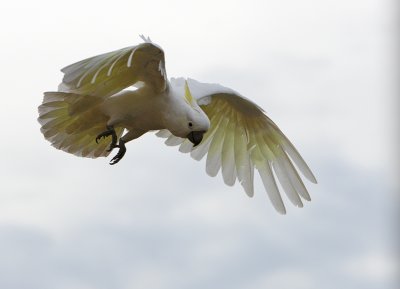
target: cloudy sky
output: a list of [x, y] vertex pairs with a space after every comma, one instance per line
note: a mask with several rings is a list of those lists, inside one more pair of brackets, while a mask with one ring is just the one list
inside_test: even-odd
[[[0, 289], [129, 289], [238, 288], [261, 289], [399, 288], [398, 222], [399, 186], [397, 180], [398, 138], [395, 134], [398, 121], [396, 39], [398, 35], [395, 0], [362, 0], [172, 1], [9, 1], [0, 11], [1, 38], [0, 77], [2, 86], [0, 191]], [[288, 214], [283, 216], [274, 211], [258, 178], [254, 198], [248, 198], [239, 185], [228, 187], [223, 184], [222, 177], [211, 178], [206, 175], [204, 161], [198, 162], [170, 147], [151, 133], [129, 144], [127, 155], [117, 166], [109, 166], [107, 159], [83, 159], [55, 150], [41, 135], [36, 118], [43, 91], [55, 90], [62, 77], [59, 68], [87, 57], [139, 43], [139, 34], [147, 35], [164, 48], [168, 75], [190, 77], [206, 82], [217, 82], [236, 90], [261, 105], [298, 148], [315, 173], [319, 185], [307, 184], [313, 200], [300, 209], [287, 204]]]

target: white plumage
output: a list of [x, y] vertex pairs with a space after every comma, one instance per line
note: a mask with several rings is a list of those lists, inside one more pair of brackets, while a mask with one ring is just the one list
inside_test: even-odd
[[[126, 151], [125, 143], [137, 138], [149, 131], [158, 131], [156, 135], [166, 139], [165, 144], [172, 146], [179, 145], [179, 151], [189, 154], [198, 161], [207, 155], [206, 172], [211, 176], [216, 176], [221, 171], [224, 182], [232, 187], [238, 179], [248, 196], [254, 196], [254, 168], [258, 171], [271, 202], [280, 213], [286, 212], [278, 187], [278, 181], [289, 199], [295, 206], [303, 207], [302, 199], [311, 200], [297, 169], [311, 182], [316, 183], [316, 179], [296, 149], [274, 123], [268, 118], [260, 107], [235, 91], [217, 84], [202, 83], [192, 79], [174, 78], [168, 80], [165, 67], [164, 53], [162, 49], [148, 38], [142, 37], [144, 43], [86, 59], [63, 68], [64, 77], [57, 92], [45, 92], [43, 102], [39, 107], [39, 121], [42, 126], [41, 130], [45, 137], [57, 148], [76, 155], [86, 157], [107, 156], [113, 148], [119, 148], [117, 155], [111, 160], [111, 164], [118, 163]], [[128, 90], [133, 85], [136, 89]]]

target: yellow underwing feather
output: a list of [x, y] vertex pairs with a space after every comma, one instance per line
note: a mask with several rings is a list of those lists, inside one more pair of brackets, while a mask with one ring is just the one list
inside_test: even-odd
[[240, 117], [236, 116], [237, 123], [235, 129], [234, 151], [237, 176], [239, 181], [243, 187], [247, 195], [251, 197], [254, 195], [254, 191], [253, 182], [251, 174], [251, 168], [250, 170], [251, 165], [248, 152], [246, 148], [247, 148], [247, 139], [245, 131], [243, 127], [243, 123]]
[[251, 143], [253, 141], [253, 148], [251, 152], [251, 158], [253, 163], [255, 167], [258, 171], [264, 185], [266, 189], [267, 194], [271, 202], [277, 211], [283, 214], [287, 212], [284, 205], [275, 179], [271, 170], [270, 163], [265, 161], [259, 148], [252, 137]]
[[75, 93], [83, 95], [94, 95], [105, 98], [128, 87], [140, 82], [150, 87], [155, 91], [160, 92], [164, 91], [167, 87], [167, 79], [165, 71], [165, 65], [164, 54], [161, 48], [151, 42], [148, 42], [95, 56], [70, 65], [62, 69], [64, 76], [63, 81], [59, 86], [59, 91], [66, 92]]
[[210, 145], [215, 133], [219, 127], [221, 122], [223, 118], [223, 114], [215, 114], [210, 120], [211, 126], [210, 128], [204, 136], [202, 141], [201, 144], [194, 148], [191, 153], [191, 157], [198, 161], [202, 159], [207, 153], [209, 149]]
[[[97, 144], [95, 140], [98, 134], [105, 130], [107, 119], [100, 116], [87, 118], [91, 116], [90, 111], [100, 99], [95, 97], [61, 92], [47, 92], [44, 96], [43, 104], [39, 108], [39, 116], [38, 120], [41, 125], [41, 130], [45, 138], [50, 141], [53, 146], [64, 151], [80, 156], [93, 158], [102, 156], [106, 156], [110, 153], [107, 151], [111, 142], [111, 138], [102, 140]], [[123, 128], [115, 128], [118, 139], [123, 134]]]
[[281, 158], [282, 162], [284, 166], [284, 169], [286, 172], [292, 185], [295, 189], [298, 194], [303, 198], [308, 201], [311, 201], [311, 199], [304, 184], [292, 163], [284, 151], [282, 151]]
[[258, 126], [257, 142], [261, 152], [265, 160], [269, 160], [274, 172], [290, 201], [295, 205], [301, 208], [303, 205], [300, 198], [298, 194], [293, 187], [291, 183], [281, 162], [282, 152], [279, 148], [279, 143], [273, 139], [273, 134], [269, 133], [270, 134], [264, 133], [264, 139], [262, 133], [264, 131], [268, 131], [267, 129], [263, 129], [263, 125], [262, 124]]
[[224, 117], [220, 123], [220, 125], [211, 141], [210, 148], [209, 147], [206, 163], [206, 172], [211, 176], [216, 176], [221, 166], [221, 154], [225, 132], [226, 127], [229, 121], [228, 119]]
[[[227, 126], [225, 130], [225, 136], [222, 148], [221, 158], [222, 168], [222, 174], [225, 184], [232, 186], [234, 185], [236, 178], [235, 158], [234, 151], [234, 142], [235, 122], [230, 121]], [[227, 117], [228, 119], [232, 119], [233, 113], [231, 112]]]

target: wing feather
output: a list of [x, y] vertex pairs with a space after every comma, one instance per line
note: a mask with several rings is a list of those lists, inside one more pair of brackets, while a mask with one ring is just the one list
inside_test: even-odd
[[282, 145], [284, 149], [290, 157], [294, 162], [303, 175], [311, 182], [316, 184], [318, 182], [317, 181], [313, 173], [292, 143], [282, 134], [283, 139], [282, 141]]
[[287, 155], [283, 152], [282, 151], [281, 159], [284, 166], [283, 170], [286, 171], [290, 181], [292, 185], [295, 189], [298, 194], [303, 198], [308, 201], [311, 201], [311, 198], [301, 178], [290, 160]]
[[118, 50], [89, 58], [68, 66], [61, 70], [64, 74], [63, 82], [59, 86], [59, 91], [88, 95], [94, 95], [102, 97], [107, 97], [140, 81], [151, 87], [156, 91], [160, 92], [165, 90], [168, 82], [165, 71], [165, 63], [163, 50], [158, 46], [150, 42], [146, 42], [135, 46], [128, 47]]
[[[224, 142], [222, 148], [221, 158], [222, 170], [222, 174], [224, 182], [229, 186], [233, 186], [236, 180], [235, 157], [234, 152], [235, 122], [230, 121], [227, 126], [225, 131], [225, 135]], [[228, 116], [229, 120], [232, 116]]]
[[278, 188], [277, 184], [270, 166], [270, 162], [266, 162], [258, 146], [252, 146], [251, 157], [255, 167], [258, 171], [263, 183], [266, 190], [268, 196], [272, 204], [277, 211], [285, 215], [286, 210]]
[[235, 156], [235, 161], [237, 176], [239, 181], [243, 187], [247, 195], [251, 197], [254, 195], [253, 176], [253, 167], [251, 163], [247, 149], [247, 143], [248, 141], [246, 133], [242, 125], [243, 122], [241, 121], [240, 117], [237, 117], [237, 124], [235, 128], [234, 152]]
[[[262, 134], [263, 130], [263, 125], [259, 124], [257, 128], [258, 133], [256, 135], [257, 139], [257, 143], [263, 156], [265, 160], [268, 160], [274, 171], [284, 191], [290, 200], [295, 206], [302, 207], [303, 205], [299, 196], [295, 189], [293, 187], [286, 170], [284, 169], [282, 159], [282, 155], [283, 151], [280, 149], [279, 141], [275, 141], [273, 137], [271, 137], [272, 133], [267, 134], [267, 133]], [[269, 145], [259, 145], [261, 144], [271, 144]]]
[[170, 131], [166, 129], [161, 129], [163, 130], [159, 130], [156, 134], [156, 136], [163, 138], [167, 138], [171, 135], [172, 135]]
[[193, 145], [188, 139], [185, 139], [181, 145], [180, 144], [179, 150], [180, 152], [185, 153], [190, 153], [192, 151]]
[[208, 151], [206, 163], [206, 172], [211, 176], [216, 176], [221, 166], [221, 156], [224, 138], [225, 136], [225, 131], [228, 123], [228, 119], [224, 117], [220, 123], [220, 124], [211, 141], [210, 147]]
[[202, 143], [194, 148], [191, 153], [191, 157], [196, 160], [201, 160], [207, 153], [211, 144], [211, 142], [217, 130], [220, 126], [220, 124], [224, 117], [223, 114], [219, 114], [215, 113], [216, 109], [213, 109], [212, 112], [214, 112], [212, 117], [210, 117], [210, 129], [204, 134]]
[[[236, 178], [243, 187], [248, 196], [254, 196], [254, 168], [258, 171], [268, 196], [275, 209], [282, 214], [287, 212], [281, 195], [280, 188], [284, 191], [289, 200], [297, 207], [303, 207], [302, 199], [309, 201], [310, 197], [297, 169], [310, 181], [316, 183], [316, 179], [303, 159], [293, 145], [271, 119], [267, 117], [261, 108], [235, 91], [216, 84], [206, 84], [188, 78], [188, 84], [192, 94], [210, 120], [210, 128], [203, 138], [203, 140], [196, 148], [182, 140], [180, 149], [183, 153], [191, 151], [191, 157], [199, 161], [207, 154], [206, 171], [210, 176], [216, 176], [221, 168], [223, 180], [228, 185], [234, 185]], [[171, 134], [161, 130], [157, 135], [168, 138], [167, 142], [172, 143]], [[183, 79], [173, 79], [170, 84], [182, 86]]]
[[178, 137], [175, 136], [171, 134], [164, 143], [168, 146], [176, 146], [181, 144], [185, 139]]

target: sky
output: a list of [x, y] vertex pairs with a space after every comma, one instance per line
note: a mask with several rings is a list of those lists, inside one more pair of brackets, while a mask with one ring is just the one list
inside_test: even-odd
[[[399, 288], [399, 183], [398, 54], [398, 20], [395, 0], [349, 0], [183, 1], [38, 1], [10, 1], [0, 10], [2, 107], [1, 111], [2, 135], [0, 146], [3, 153], [0, 168], [0, 289], [130, 289], [135, 288], [158, 289], [202, 288], [347, 289]], [[259, 178], [255, 179], [255, 196], [249, 199], [240, 186], [226, 187], [220, 174], [215, 179], [206, 175], [204, 161], [196, 162], [150, 133], [128, 144], [128, 153], [116, 167], [108, 165], [109, 159], [83, 159], [55, 149], [41, 136], [37, 110], [44, 91], [55, 90], [62, 78], [60, 68], [84, 58], [139, 43], [139, 34], [147, 35], [165, 50], [167, 75], [189, 77], [205, 82], [216, 82], [236, 90], [260, 105], [297, 147], [317, 177], [318, 185], [305, 182], [313, 200], [300, 209], [291, 206], [285, 198], [288, 212], [284, 217], [275, 211], [269, 201]]]

